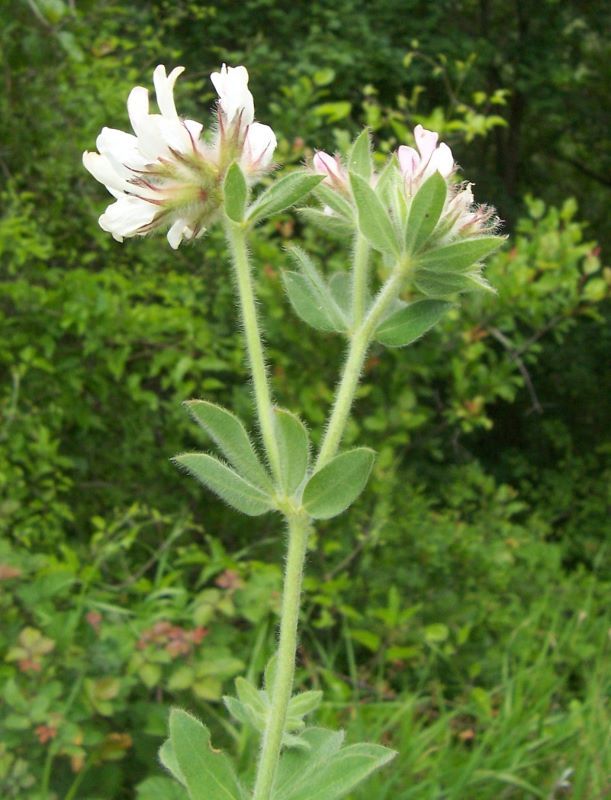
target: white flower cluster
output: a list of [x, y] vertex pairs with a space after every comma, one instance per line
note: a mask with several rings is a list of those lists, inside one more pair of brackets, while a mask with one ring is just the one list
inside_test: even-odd
[[228, 166], [236, 159], [248, 178], [255, 179], [270, 168], [277, 140], [271, 128], [254, 121], [254, 101], [248, 87], [248, 73], [245, 67], [223, 67], [210, 78], [219, 96], [217, 129], [211, 142], [202, 138], [203, 124], [178, 116], [173, 97], [174, 83], [184, 68], [178, 66], [167, 75], [164, 65], [158, 65], [153, 76], [159, 114], [150, 113], [148, 90], [138, 86], [131, 91], [126, 105], [134, 134], [104, 127], [96, 141], [97, 152], [84, 152], [83, 163], [89, 171], [116, 199], [99, 218], [100, 226], [117, 240], [145, 234], [162, 226], [168, 226], [167, 239], [175, 250], [183, 241], [199, 237], [218, 215], [222, 201], [222, 181]]

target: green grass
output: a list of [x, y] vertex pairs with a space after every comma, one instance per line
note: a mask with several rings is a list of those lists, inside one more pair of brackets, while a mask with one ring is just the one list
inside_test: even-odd
[[[468, 681], [459, 698], [445, 702], [431, 695], [405, 695], [393, 702], [356, 703], [348, 707], [327, 705], [318, 722], [333, 725], [339, 717], [351, 740], [383, 742], [400, 752], [395, 761], [363, 786], [350, 800], [519, 800], [569, 798], [573, 800], [600, 800], [611, 795], [611, 745], [608, 706], [609, 672], [604, 649], [608, 640], [607, 621], [593, 612], [593, 603], [588, 599], [568, 617], [544, 597], [505, 644], [498, 683], [485, 688]], [[543, 645], [533, 658], [533, 642], [543, 636]]]

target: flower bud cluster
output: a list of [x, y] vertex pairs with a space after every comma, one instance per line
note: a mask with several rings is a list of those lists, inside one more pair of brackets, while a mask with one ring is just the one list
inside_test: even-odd
[[248, 73], [244, 66], [234, 68], [223, 65], [221, 71], [212, 74], [211, 79], [219, 97], [217, 112], [218, 123], [211, 141], [203, 137], [203, 124], [178, 116], [173, 97], [174, 83], [184, 68], [178, 66], [167, 75], [164, 65], [158, 65], [153, 76], [159, 114], [150, 113], [148, 90], [142, 87], [134, 87], [126, 105], [134, 134], [104, 127], [96, 142], [98, 152], [84, 152], [82, 161], [91, 174], [104, 185], [116, 199], [100, 217], [98, 224], [118, 241], [166, 226], [169, 244], [176, 250], [182, 241], [198, 238], [219, 216], [223, 202], [222, 189], [224, 175], [233, 161], [237, 160], [248, 179], [255, 180], [270, 168], [277, 140], [271, 128], [254, 121], [254, 100], [248, 88]]
[[[438, 143], [438, 134], [417, 125], [414, 131], [415, 147], [401, 145], [393, 156], [396, 174], [393, 189], [385, 191], [384, 196], [388, 202], [388, 211], [399, 225], [403, 209], [408, 210], [414, 198], [425, 182], [437, 172], [447, 184], [447, 194], [444, 207], [433, 235], [436, 245], [443, 245], [460, 238], [468, 238], [486, 235], [492, 232], [496, 224], [493, 208], [475, 203], [470, 183], [457, 184], [452, 181], [457, 168], [451, 149], [444, 143]], [[316, 151], [312, 164], [314, 172], [325, 175], [324, 185], [347, 198], [351, 196], [349, 170], [338, 155], [332, 156], [323, 151]], [[381, 176], [373, 172], [369, 179], [370, 186], [375, 189], [378, 185]], [[325, 213], [332, 216], [335, 212], [326, 204]], [[401, 204], [396, 203], [397, 197], [401, 197]]]

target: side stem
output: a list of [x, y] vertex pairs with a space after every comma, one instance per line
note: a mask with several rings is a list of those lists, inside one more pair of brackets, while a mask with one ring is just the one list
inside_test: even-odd
[[356, 237], [353, 261], [352, 282], [352, 324], [355, 329], [361, 324], [365, 312], [367, 292], [368, 271], [370, 247], [368, 242], [362, 234], [357, 233]]
[[373, 334], [382, 317], [392, 302], [397, 298], [405, 276], [406, 266], [399, 263], [378, 294], [376, 299], [369, 312], [352, 336], [343, 372], [337, 391], [333, 408], [317, 459], [316, 469], [320, 469], [334, 457], [340, 444], [349, 415], [362, 370], [364, 362]]
[[278, 448], [274, 432], [273, 409], [258, 320], [252, 279], [244, 230], [240, 225], [227, 219], [225, 224], [226, 236], [230, 247], [237, 280], [242, 319], [253, 383], [258, 418], [264, 445], [271, 470], [277, 482], [280, 477], [280, 462]]
[[306, 553], [309, 528], [308, 518], [303, 514], [288, 516], [288, 548], [285, 572], [276, 673], [272, 693], [272, 703], [263, 738], [254, 791], [253, 800], [270, 800], [281, 750], [288, 706], [292, 692], [294, 676], [303, 571]]

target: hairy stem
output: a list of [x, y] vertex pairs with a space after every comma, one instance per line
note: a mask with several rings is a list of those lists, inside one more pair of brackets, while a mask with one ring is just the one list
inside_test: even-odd
[[269, 715], [263, 737], [254, 790], [253, 800], [270, 800], [279, 760], [286, 720], [288, 706], [292, 692], [295, 668], [298, 622], [299, 618], [302, 580], [309, 528], [309, 520], [305, 514], [296, 514], [288, 517], [288, 550], [286, 562], [280, 628], [280, 635], [277, 656], [276, 675], [272, 689], [272, 701]]
[[365, 312], [367, 292], [368, 271], [370, 247], [368, 242], [362, 234], [358, 233], [356, 238], [353, 262], [352, 281], [352, 324], [355, 329], [361, 324]]
[[273, 409], [267, 371], [264, 358], [262, 341], [259, 327], [252, 279], [244, 230], [240, 224], [234, 223], [227, 219], [225, 225], [226, 235], [230, 248], [237, 281], [241, 312], [250, 368], [252, 376], [258, 420], [268, 461], [274, 477], [278, 482], [280, 477], [280, 462], [278, 448], [274, 432]]
[[397, 297], [406, 273], [406, 265], [399, 264], [381, 289], [369, 312], [355, 331], [351, 339], [347, 357], [337, 391], [333, 408], [317, 459], [316, 469], [320, 469], [334, 457], [340, 444], [358, 385], [364, 362], [374, 332], [384, 314]]

